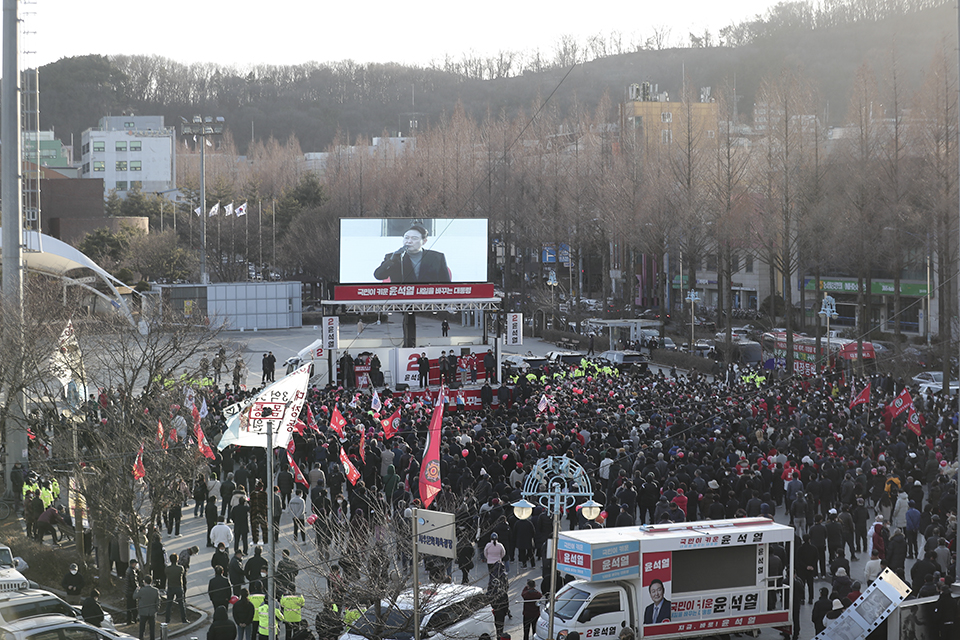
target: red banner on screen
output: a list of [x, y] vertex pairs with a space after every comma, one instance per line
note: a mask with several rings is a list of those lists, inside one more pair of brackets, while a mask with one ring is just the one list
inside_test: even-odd
[[335, 287], [334, 300], [340, 302], [363, 301], [392, 301], [415, 300], [494, 298], [494, 287], [493, 283], [465, 284], [456, 283], [454, 284], [388, 284], [366, 285], [341, 285]]
[[774, 613], [749, 615], [721, 618], [714, 618], [702, 620], [694, 620], [676, 623], [672, 622], [654, 625], [643, 625], [643, 637], [651, 637], [716, 630], [722, 633], [732, 633], [741, 628], [780, 623], [787, 623], [789, 619], [789, 612], [783, 611]]

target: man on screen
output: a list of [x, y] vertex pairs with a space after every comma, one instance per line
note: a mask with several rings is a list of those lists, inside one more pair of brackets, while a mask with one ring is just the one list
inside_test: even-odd
[[654, 579], [649, 586], [649, 592], [653, 602], [645, 608], [644, 615], [644, 624], [657, 624], [671, 621], [671, 604], [669, 600], [664, 599], [665, 589], [663, 583], [660, 579]]
[[432, 283], [451, 282], [451, 276], [443, 254], [436, 251], [421, 249], [428, 236], [426, 228], [419, 224], [413, 224], [404, 232], [402, 248], [385, 256], [383, 262], [374, 272], [374, 277], [380, 280], [388, 280], [392, 283]]

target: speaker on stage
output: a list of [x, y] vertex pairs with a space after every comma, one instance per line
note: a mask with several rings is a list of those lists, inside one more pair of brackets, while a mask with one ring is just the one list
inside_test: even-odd
[[404, 392], [408, 390], [409, 389], [409, 385], [404, 383], [398, 383], [397, 385], [396, 383], [396, 388], [397, 392]]
[[454, 381], [449, 384], [449, 388], [453, 390], [459, 389], [463, 385], [458, 381]]

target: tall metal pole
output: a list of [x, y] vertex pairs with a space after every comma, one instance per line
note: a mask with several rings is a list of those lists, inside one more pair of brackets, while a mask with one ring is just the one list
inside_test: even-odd
[[[957, 492], [957, 512], [959, 518], [960, 516], [960, 471], [958, 471], [956, 479], [957, 483], [956, 494]], [[960, 583], [960, 553], [958, 553], [956, 562], [955, 573], [956, 583]], [[943, 383], [943, 387], [946, 391], [948, 398], [950, 393], [951, 376], [947, 376]], [[958, 130], [958, 137], [955, 141], [955, 153], [960, 151], [960, 130]], [[957, 32], [960, 36], [960, 5], [958, 5], [958, 19]], [[945, 322], [950, 323], [951, 319], [949, 318], [941, 319], [941, 323]], [[960, 49], [958, 49], [958, 63], [960, 63]], [[960, 110], [958, 110], [958, 124], [960, 124]], [[960, 438], [960, 424], [958, 424], [958, 438]], [[958, 445], [958, 454], [960, 454], [960, 445]], [[960, 302], [960, 295], [958, 295], [958, 302]], [[960, 73], [960, 67], [958, 67], [958, 73]], [[953, 255], [959, 255], [957, 251]], [[928, 297], [929, 295], [929, 285], [928, 287]], [[957, 249], [960, 250], [960, 244]], [[956, 535], [960, 536], [960, 532]]]
[[[2, 286], [4, 359], [19, 371], [22, 367], [24, 318], [23, 313], [24, 286], [22, 264], [23, 223], [21, 210], [22, 206], [21, 144], [20, 127], [21, 112], [20, 93], [18, 0], [3, 0], [2, 51], [2, 74], [0, 105], [0, 137], [4, 142], [0, 156], [2, 167], [0, 195], [2, 199]], [[26, 463], [27, 439], [24, 416], [24, 395], [18, 392], [16, 398], [8, 398], [10, 410], [5, 423], [6, 455], [4, 474], [7, 480], [5, 493], [8, 497], [19, 498], [11, 495], [10, 473], [16, 462]]]
[[419, 589], [419, 557], [417, 540], [418, 536], [418, 509], [414, 508], [412, 510], [412, 552], [413, 574], [413, 618], [414, 640], [420, 640], [421, 636], [420, 631], [420, 612]]
[[209, 279], [206, 263], [207, 254], [206, 231], [206, 221], [207, 217], [205, 183], [205, 153], [206, 139], [205, 135], [200, 135], [201, 155], [201, 166], [200, 189], [201, 227], [200, 231], [201, 239], [200, 272], [200, 278], [201, 284], [209, 284]]
[[555, 597], [558, 585], [557, 584], [558, 541], [560, 522], [560, 485], [556, 484], [552, 487], [551, 505], [553, 517], [552, 560], [551, 558], [552, 572], [550, 579], [549, 614], [548, 639], [552, 640], [554, 636], [555, 604]]
[[[275, 607], [275, 547], [276, 543], [273, 524], [274, 498], [274, 489], [273, 474], [274, 470], [273, 459], [273, 420], [267, 420], [267, 447], [266, 451], [267, 463], [267, 509], [268, 575], [268, 586], [267, 591], [268, 601], [268, 636], [269, 640], [275, 640], [276, 634]], [[275, 420], [280, 424], [284, 415], [283, 411]]]

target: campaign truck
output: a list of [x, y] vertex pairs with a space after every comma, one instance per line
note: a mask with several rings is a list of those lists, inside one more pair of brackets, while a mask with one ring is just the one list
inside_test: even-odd
[[[554, 616], [554, 632], [558, 640], [576, 630], [582, 639], [598, 638], [616, 640], [625, 626], [634, 629], [638, 638], [681, 638], [738, 633], [765, 628], [787, 630], [792, 626], [791, 589], [793, 570], [794, 529], [762, 517], [562, 532], [558, 540], [558, 572], [576, 577], [557, 592]], [[547, 640], [550, 612], [545, 610], [537, 623], [537, 639]]]

